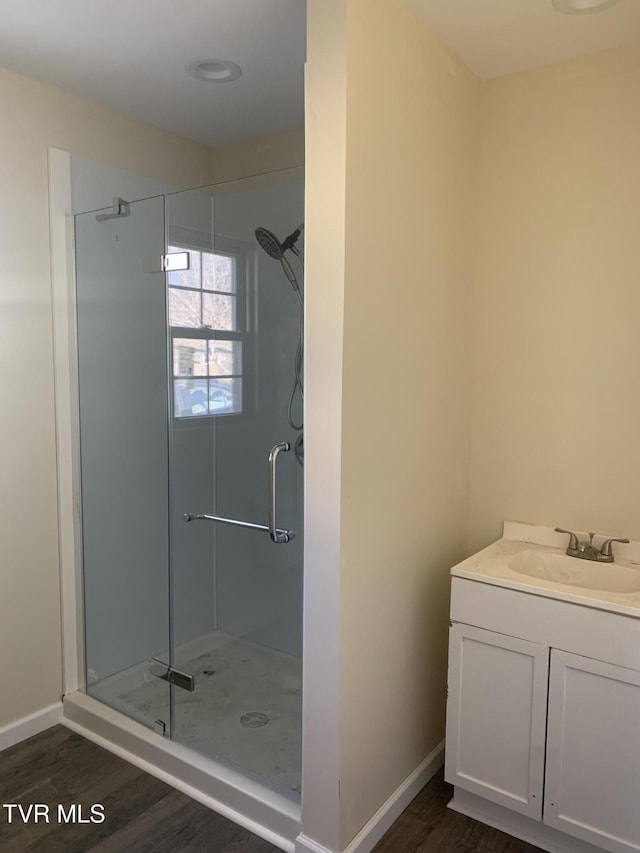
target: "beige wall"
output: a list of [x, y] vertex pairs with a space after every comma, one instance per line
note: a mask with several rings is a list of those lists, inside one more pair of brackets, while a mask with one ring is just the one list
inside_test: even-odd
[[278, 133], [260, 137], [212, 149], [212, 167], [211, 182], [216, 183], [292, 167], [304, 165], [305, 137], [304, 126]]
[[472, 347], [473, 380], [469, 546], [472, 551], [499, 537], [504, 518], [640, 538], [637, 488], [640, 481], [640, 278], [639, 202], [640, 198], [640, 49], [637, 45], [494, 81], [484, 87], [477, 272], [473, 298]]
[[[637, 203], [640, 193], [640, 49], [631, 47], [481, 85], [397, 0], [331, 0], [347, 11], [346, 219], [331, 228], [329, 202], [310, 195], [307, 206], [318, 215], [316, 238], [336, 260], [345, 246], [344, 322], [326, 326], [343, 344], [342, 385], [341, 433], [332, 449], [341, 456], [339, 552], [340, 556], [340, 850], [443, 737], [449, 568], [464, 555], [499, 537], [504, 518], [640, 536], [634, 493], [640, 469], [638, 372], [640, 368]], [[308, 149], [307, 175], [328, 167], [315, 147]], [[315, 67], [307, 97], [321, 90], [322, 76]], [[336, 105], [337, 133], [325, 130], [337, 145], [344, 114]], [[333, 577], [333, 552], [325, 546], [325, 571]], [[379, 58], [392, 56], [394, 73], [386, 74]], [[337, 157], [332, 179], [338, 186], [342, 161]]]
[[469, 410], [467, 310], [471, 275], [471, 230], [474, 214], [479, 81], [437, 41], [401, 0], [350, 0], [347, 4], [347, 182], [342, 436], [341, 659], [341, 827], [344, 846], [444, 736], [449, 567], [465, 555]]
[[0, 385], [2, 392], [0, 423], [0, 637], [0, 727], [60, 700], [61, 688], [60, 612], [58, 564], [51, 293], [49, 248], [47, 146], [61, 148], [147, 176], [186, 186], [206, 184], [211, 176], [211, 150], [29, 79], [0, 69], [0, 102], [2, 106], [2, 129], [0, 133], [0, 343]]

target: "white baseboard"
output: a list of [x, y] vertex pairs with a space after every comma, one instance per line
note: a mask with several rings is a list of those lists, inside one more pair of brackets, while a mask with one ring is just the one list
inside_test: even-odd
[[32, 714], [26, 716], [0, 728], [0, 751], [7, 749], [59, 723], [62, 717], [62, 703], [59, 702]]
[[601, 849], [564, 833], [535, 820], [456, 787], [454, 791], [454, 797], [448, 805], [450, 809], [493, 827], [505, 833], [551, 853], [602, 853]]
[[402, 784], [395, 791], [350, 843], [343, 853], [369, 853], [387, 831], [411, 802], [443, 765], [445, 742], [443, 739], [435, 748]]
[[[342, 853], [369, 853], [410, 803], [443, 765], [445, 741], [443, 740], [435, 748], [393, 793], [347, 846]], [[336, 853], [302, 834], [296, 840], [295, 853]]]

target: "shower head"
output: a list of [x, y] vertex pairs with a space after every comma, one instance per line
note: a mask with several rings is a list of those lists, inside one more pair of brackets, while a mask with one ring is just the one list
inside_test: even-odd
[[276, 236], [272, 232], [267, 229], [262, 227], [255, 228], [255, 236], [257, 241], [263, 250], [271, 257], [276, 260], [282, 260], [284, 256], [284, 248]]
[[254, 231], [256, 239], [263, 250], [272, 258], [280, 261], [284, 272], [287, 278], [295, 291], [299, 294], [300, 290], [296, 276], [292, 267], [288, 260], [284, 255], [285, 249], [276, 236], [266, 228], [259, 227]]

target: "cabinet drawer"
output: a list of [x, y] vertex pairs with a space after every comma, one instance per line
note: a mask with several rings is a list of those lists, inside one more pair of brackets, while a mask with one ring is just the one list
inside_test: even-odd
[[453, 576], [452, 581], [451, 620], [513, 636], [631, 669], [640, 671], [640, 619], [508, 588]]

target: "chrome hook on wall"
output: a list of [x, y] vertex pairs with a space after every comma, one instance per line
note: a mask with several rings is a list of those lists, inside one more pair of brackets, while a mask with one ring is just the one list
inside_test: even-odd
[[96, 221], [101, 222], [108, 221], [113, 219], [126, 217], [130, 215], [130, 206], [127, 201], [119, 197], [114, 197], [113, 202], [113, 213], [96, 214]]

